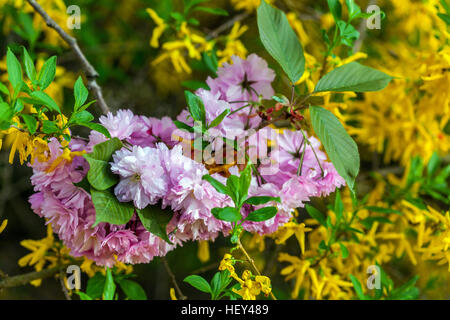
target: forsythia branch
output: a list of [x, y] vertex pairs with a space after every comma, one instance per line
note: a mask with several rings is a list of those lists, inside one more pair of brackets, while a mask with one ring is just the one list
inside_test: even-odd
[[47, 278], [52, 276], [60, 272], [60, 270], [65, 266], [59, 266], [50, 269], [46, 269], [38, 272], [32, 272], [15, 276], [7, 277], [0, 281], [0, 289], [7, 288], [15, 287], [25, 285], [34, 280]]
[[104, 99], [101, 88], [96, 81], [96, 79], [99, 75], [95, 69], [90, 63], [85, 56], [79, 46], [76, 39], [65, 32], [47, 13], [35, 0], [26, 0], [34, 9], [38, 14], [42, 16], [48, 26], [56, 31], [60, 36], [71, 48], [81, 63], [88, 81], [88, 86], [95, 96], [98, 104], [104, 114], [109, 113], [109, 108]]

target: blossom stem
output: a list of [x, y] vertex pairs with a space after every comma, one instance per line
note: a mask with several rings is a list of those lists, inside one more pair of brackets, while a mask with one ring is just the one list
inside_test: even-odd
[[[243, 246], [239, 238], [237, 243], [239, 248], [253, 268], [257, 275], [261, 276], [262, 275], [261, 273], [255, 264], [254, 261], [249, 255]], [[271, 290], [270, 295], [273, 300], [277, 300], [272, 291]]]
[[[324, 171], [322, 166], [315, 151], [310, 142], [307, 138], [304, 132], [300, 129], [301, 132], [304, 138], [306, 143], [310, 146], [312, 150], [316, 160], [321, 170], [321, 176], [324, 177]], [[305, 147], [306, 149], [306, 144]]]

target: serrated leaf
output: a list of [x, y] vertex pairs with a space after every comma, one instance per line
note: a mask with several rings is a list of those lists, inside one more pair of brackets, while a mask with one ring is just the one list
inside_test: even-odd
[[276, 215], [278, 211], [276, 207], [264, 207], [259, 209], [249, 213], [249, 214], [245, 219], [245, 220], [250, 221], [259, 222], [268, 220], [272, 218]]
[[236, 222], [241, 221], [242, 217], [240, 213], [236, 208], [232, 207], [225, 207], [223, 208], [214, 208], [210, 211], [216, 219], [231, 222]]
[[84, 111], [74, 113], [71, 118], [70, 121], [71, 123], [78, 124], [88, 123], [92, 121], [94, 118], [94, 116], [89, 112], [84, 110]]
[[257, 22], [261, 40], [264, 46], [271, 56], [280, 64], [284, 71], [288, 76], [292, 83], [296, 83], [300, 79], [304, 72], [305, 66], [305, 59], [303, 49], [294, 30], [291, 27], [286, 16], [281, 10], [274, 8], [264, 0], [262, 0], [260, 5], [257, 10]]
[[122, 203], [118, 201], [116, 197], [112, 192], [107, 190], [103, 191], [96, 190], [92, 188], [91, 193], [92, 201], [94, 205], [96, 213], [96, 220], [93, 226], [94, 227], [100, 223], [105, 222], [117, 225], [121, 225], [126, 224], [130, 220], [134, 213], [135, 208], [128, 203]]
[[172, 210], [165, 210], [160, 208], [156, 206], [148, 206], [143, 209], [137, 209], [138, 215], [143, 226], [151, 233], [159, 237], [164, 240], [170, 244], [173, 244], [168, 237], [166, 229], [168, 224], [172, 218], [173, 214]]
[[319, 80], [314, 90], [315, 93], [328, 91], [341, 92], [351, 91], [358, 92], [378, 91], [386, 87], [393, 77], [390, 76], [378, 70], [368, 67], [362, 65], [357, 62], [352, 62], [334, 69]]
[[311, 120], [315, 132], [324, 146], [325, 149], [329, 157], [337, 171], [345, 180], [350, 189], [353, 190], [356, 177], [359, 173], [360, 163], [358, 148], [355, 142], [348, 134], [342, 125], [332, 112], [320, 107], [314, 106], [309, 107]]
[[209, 284], [203, 277], [196, 275], [189, 275], [191, 276], [187, 276], [183, 281], [189, 284], [195, 288], [203, 292], [207, 293], [211, 293], [211, 288]]

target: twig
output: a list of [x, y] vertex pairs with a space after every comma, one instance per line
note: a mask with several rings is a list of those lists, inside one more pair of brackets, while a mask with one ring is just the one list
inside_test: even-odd
[[246, 12], [245, 12], [235, 16], [235, 17], [221, 25], [206, 35], [206, 40], [209, 40], [215, 38], [221, 33], [232, 27], [235, 23], [246, 19], [250, 14]]
[[7, 277], [0, 281], [0, 289], [4, 288], [8, 288], [20, 286], [25, 285], [34, 280], [47, 278], [52, 276], [60, 272], [61, 267], [54, 267], [56, 268], [47, 269], [37, 272], [32, 272], [15, 276]]
[[183, 293], [179, 287], [177, 283], [176, 278], [172, 271], [171, 270], [169, 265], [165, 257], [161, 257], [161, 259], [168, 274], [171, 279], [176, 291], [177, 291], [178, 295], [180, 300], [186, 300], [187, 298]]
[[48, 26], [56, 31], [60, 36], [71, 48], [81, 63], [88, 81], [88, 85], [89, 89], [93, 92], [96, 97], [99, 106], [103, 113], [105, 114], [109, 112], [109, 108], [106, 103], [103, 97], [102, 90], [96, 81], [99, 75], [97, 71], [94, 68], [87, 59], [79, 47], [76, 39], [65, 32], [47, 13], [35, 0], [26, 0], [34, 9], [38, 14], [42, 16]]
[[[256, 273], [260, 276], [262, 275], [261, 273], [255, 264], [254, 261], [249, 255], [243, 246], [239, 238], [238, 240], [238, 246], [241, 251], [245, 256], [247, 260], [251, 265]], [[277, 300], [272, 291], [271, 290], [270, 295], [273, 300]]]

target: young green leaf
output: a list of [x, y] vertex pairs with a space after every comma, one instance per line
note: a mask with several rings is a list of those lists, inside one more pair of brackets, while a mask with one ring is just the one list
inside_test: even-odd
[[249, 214], [245, 219], [245, 220], [250, 221], [259, 222], [268, 220], [272, 218], [276, 215], [278, 211], [276, 207], [264, 207], [249, 213]]
[[98, 299], [102, 297], [103, 291], [105, 284], [106, 279], [104, 275], [103, 275], [99, 272], [98, 271], [95, 275], [88, 280], [86, 290], [86, 294], [93, 299]]
[[341, 4], [339, 0], [327, 0], [330, 11], [332, 14], [336, 22], [340, 20], [342, 17], [342, 8]]
[[57, 112], [61, 114], [61, 111], [57, 103], [48, 95], [45, 92], [41, 91], [34, 91], [29, 95], [33, 98], [41, 102], [41, 104], [46, 106], [51, 110]]
[[362, 290], [362, 286], [358, 279], [352, 275], [349, 275], [350, 278], [354, 288], [356, 292], [359, 299], [362, 300], [367, 300], [367, 299]]
[[89, 94], [87, 89], [84, 85], [82, 78], [79, 76], [75, 83], [74, 88], [75, 104], [74, 109], [75, 111], [85, 103], [87, 99]]
[[306, 204], [305, 207], [308, 213], [311, 217], [315, 219], [322, 225], [326, 227], [327, 225], [326, 219], [325, 217], [320, 211], [308, 204]]
[[208, 127], [211, 128], [215, 127], [221, 123], [226, 116], [230, 113], [230, 109], [226, 109], [210, 123]]
[[251, 197], [245, 200], [244, 203], [252, 205], [259, 205], [267, 203], [271, 201], [275, 201], [276, 202], [281, 203], [281, 201], [280, 197], [262, 196], [253, 196], [255, 197]]
[[227, 187], [223, 184], [209, 175], [204, 175], [202, 178], [202, 179], [207, 181], [215, 188], [217, 192], [228, 195], [229, 193], [229, 191]]
[[240, 213], [236, 208], [232, 207], [226, 207], [222, 208], [213, 208], [211, 211], [213, 215], [216, 219], [231, 222], [236, 222], [241, 221], [242, 217]]
[[143, 226], [151, 233], [159, 237], [167, 242], [167, 243], [172, 244], [172, 243], [168, 237], [166, 229], [168, 224], [172, 218], [173, 214], [172, 210], [164, 210], [155, 206], [148, 206], [143, 209], [137, 209], [138, 215]]
[[55, 77], [56, 71], [56, 56], [53, 56], [48, 59], [47, 59], [39, 72], [37, 81], [38, 81], [40, 88], [40, 90], [44, 90], [51, 84]]
[[120, 287], [127, 297], [128, 299], [133, 300], [147, 300], [147, 296], [144, 290], [140, 284], [134, 281], [133, 281], [126, 279], [122, 279], [120, 280], [116, 280], [118, 283]]
[[104, 191], [99, 191], [92, 188], [91, 191], [91, 195], [92, 201], [94, 205], [96, 213], [96, 220], [93, 226], [94, 227], [100, 223], [105, 222], [117, 225], [121, 225], [125, 224], [130, 220], [133, 215], [135, 209], [132, 204], [119, 202], [116, 197], [112, 192], [108, 190]]
[[38, 123], [37, 122], [36, 118], [31, 115], [25, 114], [21, 114], [21, 116], [23, 119], [29, 131], [32, 135], [36, 132]]
[[25, 47], [23, 47], [24, 61], [25, 70], [28, 77], [32, 82], [36, 80], [36, 70], [33, 61]]
[[80, 291], [81, 292], [74, 292], [77, 293], [79, 296], [81, 301], [82, 300], [93, 300], [93, 298], [92, 298], [88, 295]]
[[347, 248], [343, 243], [339, 242], [339, 244], [341, 251], [341, 255], [343, 259], [345, 259], [349, 256], [349, 252]]
[[58, 132], [60, 129], [56, 124], [55, 122], [47, 120], [43, 120], [43, 122], [42, 131], [47, 134], [52, 134]]
[[82, 124], [91, 122], [94, 118], [94, 116], [89, 112], [85, 110], [83, 111], [74, 113], [71, 118], [70, 121], [70, 123], [78, 124]]
[[360, 166], [360, 159], [357, 145], [354, 141], [348, 134], [342, 125], [333, 113], [321, 107], [311, 106], [310, 109], [311, 121], [315, 132], [323, 144], [326, 151], [337, 171], [345, 180], [349, 188], [353, 191], [356, 177], [358, 174]]
[[80, 125], [84, 126], [101, 133], [107, 137], [107, 138], [111, 138], [111, 136], [109, 132], [103, 125], [97, 123], [87, 122], [83, 122], [85, 123], [80, 123]]
[[229, 196], [232, 198], [233, 202], [239, 206], [241, 203], [241, 192], [240, 179], [238, 176], [232, 175], [227, 179], [226, 184], [228, 191]]
[[200, 6], [195, 8], [194, 7], [193, 11], [201, 11], [213, 14], [215, 15], [228, 16], [228, 12], [225, 10], [220, 8], [202, 7]]
[[261, 40], [264, 46], [271, 56], [280, 64], [292, 83], [296, 83], [300, 79], [304, 72], [305, 66], [305, 59], [303, 49], [294, 31], [291, 27], [286, 16], [282, 11], [271, 6], [264, 0], [262, 0], [260, 5], [257, 10], [257, 22]]
[[6, 61], [8, 74], [8, 78], [13, 87], [14, 88], [15, 88], [20, 84], [21, 84], [23, 79], [22, 76], [22, 70], [20, 62], [18, 60], [10, 48], [8, 48], [6, 57]]
[[7, 87], [3, 84], [0, 82], [0, 92], [4, 93], [5, 95], [9, 95], [9, 91]]
[[193, 119], [204, 124], [205, 124], [205, 110], [204, 105], [201, 99], [201, 98], [189, 91], [185, 91], [185, 96], [188, 106], [189, 111]]
[[194, 131], [194, 129], [192, 127], [188, 125], [183, 122], [176, 120], [173, 121], [175, 125], [178, 129], [185, 130], [191, 133], [195, 132]]
[[349, 91], [360, 92], [378, 91], [386, 87], [393, 77], [390, 76], [378, 70], [362, 65], [357, 62], [352, 62], [334, 69], [319, 80], [314, 90], [315, 93], [328, 91], [341, 92]]
[[116, 285], [115, 285], [111, 269], [110, 268], [106, 268], [106, 279], [103, 292], [103, 299], [106, 300], [113, 300], [114, 298], [115, 293], [116, 289]]
[[203, 277], [196, 275], [189, 275], [191, 276], [187, 276], [183, 281], [189, 284], [195, 288], [203, 292], [207, 293], [211, 293], [211, 288], [209, 284]]

